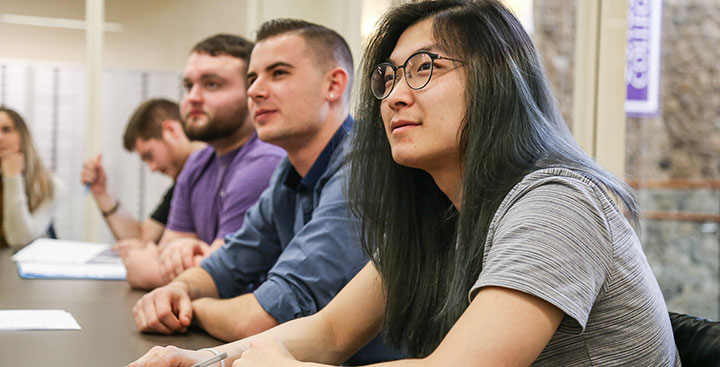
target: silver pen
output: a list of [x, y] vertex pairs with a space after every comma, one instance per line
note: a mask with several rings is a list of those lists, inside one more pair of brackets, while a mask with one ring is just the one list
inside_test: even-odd
[[223, 352], [207, 360], [200, 362], [196, 363], [190, 367], [207, 367], [224, 359], [227, 358], [227, 353]]

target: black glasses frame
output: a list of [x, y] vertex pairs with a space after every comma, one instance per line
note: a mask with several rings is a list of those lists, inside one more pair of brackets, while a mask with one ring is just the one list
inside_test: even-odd
[[[373, 72], [370, 76], [371, 80], [371, 89], [375, 97], [380, 100], [386, 99], [394, 89], [397, 80], [398, 70], [402, 68], [403, 70], [404, 79], [409, 87], [414, 90], [419, 90], [427, 86], [432, 77], [434, 69], [434, 64], [435, 60], [446, 60], [464, 63], [464, 61], [446, 57], [427, 51], [418, 51], [409, 56], [401, 66], [396, 66], [389, 62], [384, 62], [376, 65]], [[412, 58], [421, 54], [427, 55], [431, 59], [429, 76], [423, 85], [418, 87], [413, 87], [408, 80], [407, 64]], [[392, 86], [386, 89], [385, 93], [381, 96], [378, 95], [374, 88], [372, 88], [372, 79], [379, 68], [385, 66], [392, 68], [394, 74]]]

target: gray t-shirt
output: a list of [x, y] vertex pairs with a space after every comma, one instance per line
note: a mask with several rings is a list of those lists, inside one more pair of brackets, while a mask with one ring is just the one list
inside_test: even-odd
[[484, 265], [477, 281], [468, 294], [471, 300], [482, 286], [497, 286], [513, 289], [541, 298], [566, 313], [558, 329], [533, 366], [680, 366], [666, 306], [661, 292], [634, 231], [605, 191], [581, 173], [562, 168], [550, 168], [531, 173], [512, 189], [500, 206], [492, 220], [485, 245]]

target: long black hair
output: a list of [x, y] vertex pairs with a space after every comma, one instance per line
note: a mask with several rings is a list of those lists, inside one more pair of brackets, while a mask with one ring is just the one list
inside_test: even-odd
[[[442, 0], [410, 3], [393, 8], [382, 18], [367, 45], [361, 67], [354, 146], [351, 155], [350, 201], [353, 212], [360, 217], [363, 246], [381, 275], [387, 301], [385, 318], [386, 335], [390, 342], [414, 357], [425, 357], [435, 349], [469, 304], [467, 293], [481, 272], [485, 239], [491, 219], [507, 193], [528, 173], [548, 167], [561, 166], [577, 170], [606, 188], [623, 203], [633, 219], [637, 217], [637, 205], [631, 190], [623, 183], [599, 167], [575, 142], [560, 114], [548, 84], [541, 62], [529, 37], [513, 14], [497, 0], [468, 1]], [[467, 110], [459, 134], [461, 162], [463, 168], [461, 213], [455, 209], [427, 172], [399, 165], [393, 161], [380, 113], [381, 101], [374, 98], [370, 88], [369, 77], [375, 65], [388, 59], [402, 33], [410, 26], [424, 19], [432, 19], [434, 42], [447, 56], [462, 60], [467, 82], [465, 96]]]

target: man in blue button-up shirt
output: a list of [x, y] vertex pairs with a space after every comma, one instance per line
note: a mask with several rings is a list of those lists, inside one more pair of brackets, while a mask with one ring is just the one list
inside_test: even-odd
[[[363, 266], [367, 261], [354, 230], [354, 221], [349, 214], [343, 188], [347, 173], [344, 162], [353, 121], [347, 112], [353, 68], [349, 48], [340, 35], [324, 27], [296, 20], [277, 20], [265, 23], [258, 32], [258, 42], [252, 53], [248, 69], [249, 107], [259, 139], [283, 147], [288, 154], [274, 173], [268, 188], [248, 211], [242, 228], [227, 237], [224, 246], [202, 262], [201, 267], [188, 269], [167, 286], [155, 290], [142, 298], [133, 309], [139, 330], [166, 333], [184, 331], [193, 321], [218, 338], [229, 341], [247, 337], [287, 321], [314, 313], [326, 305]], [[353, 357], [347, 364], [370, 363], [394, 358], [395, 354], [375, 340]]]

